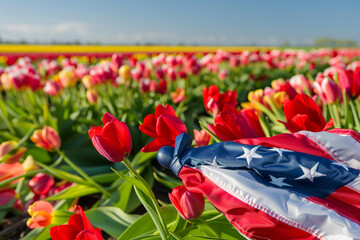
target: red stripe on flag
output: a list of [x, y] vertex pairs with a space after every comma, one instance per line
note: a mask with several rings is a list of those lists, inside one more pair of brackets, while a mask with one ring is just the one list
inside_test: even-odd
[[314, 155], [333, 160], [333, 158], [324, 150], [320, 147], [313, 141], [307, 137], [301, 134], [291, 134], [285, 133], [270, 137], [254, 138], [242, 139], [234, 140], [234, 142], [251, 145], [261, 145], [267, 147], [273, 147], [282, 148], [290, 150]]
[[307, 198], [310, 200], [317, 203], [322, 205], [329, 209], [333, 210], [339, 214], [349, 219], [358, 224], [360, 224], [360, 194], [357, 192], [345, 186], [343, 186], [335, 191], [324, 199], [321, 199], [314, 197]]
[[[319, 239], [310, 233], [314, 233], [312, 229], [307, 229], [308, 232], [287, 224], [241, 201], [227, 192], [220, 188], [198, 170], [184, 166], [180, 172], [179, 176], [186, 187], [192, 191], [201, 193], [221, 212], [222, 212], [235, 228], [241, 233], [252, 239], [262, 239], [281, 240], [286, 239], [290, 240], [299, 239], [308, 240]], [[306, 227], [300, 226], [298, 226], [304, 228]]]

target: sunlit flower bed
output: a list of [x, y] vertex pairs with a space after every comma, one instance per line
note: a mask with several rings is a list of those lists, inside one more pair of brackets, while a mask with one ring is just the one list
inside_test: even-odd
[[220, 50], [213, 54], [184, 53], [151, 55], [113, 54], [111, 58], [99, 58], [88, 56], [66, 58], [62, 57], [31, 60], [25, 56], [13, 62], [5, 61], [0, 69], [0, 196], [2, 224], [0, 230], [0, 239], [125, 239], [237, 239], [241, 239], [239, 232], [202, 194], [187, 188], [167, 167], [166, 163], [157, 161], [156, 153], [164, 146], [175, 146], [175, 139], [184, 132], [193, 137], [193, 147], [201, 147], [218, 142], [271, 137], [284, 133], [294, 133], [304, 130], [316, 132], [337, 128], [360, 130], [360, 49], [318, 49], [309, 51], [299, 50], [245, 51], [238, 53], [230, 53]]

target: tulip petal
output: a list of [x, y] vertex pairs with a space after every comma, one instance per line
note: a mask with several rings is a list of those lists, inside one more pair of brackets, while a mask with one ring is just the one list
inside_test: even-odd
[[326, 124], [322, 131], [325, 131], [334, 126], [334, 122], [332, 118], [326, 123]]
[[292, 132], [296, 132], [302, 130], [316, 131], [320, 131], [325, 127], [326, 121], [320, 108], [313, 99], [305, 94], [298, 94], [293, 101], [289, 100], [284, 105], [284, 113], [287, 120], [287, 124], [286, 127]]
[[121, 148], [125, 153], [125, 154], [129, 154], [131, 151], [132, 147], [131, 134], [129, 129], [125, 123], [120, 121], [115, 121], [116, 131], [117, 135]]
[[159, 137], [158, 136], [156, 132], [156, 121], [155, 114], [148, 114], [144, 119], [144, 123], [139, 126], [139, 130], [145, 134], [151, 137], [155, 138]]
[[235, 140], [236, 138], [236, 137], [233, 132], [233, 131], [228, 129], [226, 125], [225, 127], [224, 124], [222, 121], [217, 119], [222, 117], [219, 114], [215, 119], [215, 125], [208, 124], [208, 128], [218, 137], [223, 141], [228, 141]]
[[78, 205], [76, 208], [77, 210], [76, 214], [80, 216], [81, 216], [83, 225], [83, 229], [93, 231], [91, 230], [95, 230], [94, 229], [92, 225], [81, 207], [81, 206]]
[[58, 225], [60, 226], [55, 226], [50, 228], [50, 235], [52, 239], [53, 240], [75, 240], [79, 232], [77, 228], [75, 226], [69, 225]]
[[167, 115], [171, 115], [177, 117], [175, 110], [170, 106], [172, 105], [167, 104], [165, 107], [160, 104], [156, 107], [155, 112], [155, 117], [157, 120], [160, 116], [161, 115], [165, 114]]
[[102, 119], [104, 127], [106, 124], [106, 123], [111, 122], [117, 120], [113, 115], [107, 112], [108, 113], [105, 113]]
[[98, 126], [96, 127], [91, 127], [88, 132], [89, 134], [90, 139], [92, 139], [94, 135], [101, 135], [102, 129], [104, 127]]
[[201, 216], [201, 215], [204, 210], [205, 203], [204, 200], [203, 195], [198, 193], [188, 191], [186, 192], [185, 192], [180, 201], [180, 205], [183, 210], [183, 213], [185, 217], [186, 215], [186, 219], [195, 219]]
[[107, 139], [113, 142], [114, 144], [119, 145], [121, 140], [120, 140], [118, 135], [116, 126], [115, 122], [119, 121], [117, 120], [115, 121], [109, 122], [105, 124], [102, 130], [101, 135], [102, 138]]
[[167, 137], [171, 139], [175, 140], [178, 135], [187, 131], [185, 124], [177, 117], [170, 115], [161, 115], [157, 120], [156, 129], [157, 135], [163, 137]]
[[157, 138], [155, 139], [146, 145], [140, 150], [143, 152], [151, 152], [158, 151], [161, 147], [166, 146], [174, 146], [175, 142], [175, 141], [168, 138]]
[[100, 136], [95, 135], [94, 137], [93, 135], [92, 141], [94, 146], [100, 154], [109, 160], [113, 162], [119, 162], [123, 160], [125, 156], [125, 153], [120, 149], [118, 147], [111, 139], [107, 139], [103, 138]]
[[94, 232], [90, 231], [84, 230], [80, 232], [74, 240], [101, 240], [103, 239], [101, 235], [100, 233], [100, 235], [96, 232]]
[[50, 213], [43, 211], [37, 211], [27, 222], [27, 226], [31, 229], [43, 227], [50, 225], [52, 221], [52, 213]]
[[254, 130], [252, 128], [247, 119], [242, 115], [244, 114], [235, 114], [225, 111], [223, 111], [220, 115], [222, 120], [223, 126], [225, 126], [228, 130], [233, 132], [234, 137], [236, 138], [231, 140], [245, 138], [251, 138], [258, 137]]
[[53, 207], [52, 204], [46, 201], [38, 201], [36, 202], [30, 206], [29, 205], [28, 211], [31, 216], [35, 214], [35, 212], [40, 211], [44, 211], [50, 213], [54, 212], [53, 211]]

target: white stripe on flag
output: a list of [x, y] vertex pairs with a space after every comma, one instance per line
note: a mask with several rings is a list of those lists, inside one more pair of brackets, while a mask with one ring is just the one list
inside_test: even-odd
[[351, 136], [349, 135], [341, 135], [333, 133], [327, 132], [317, 132], [301, 131], [297, 134], [301, 134], [307, 137], [313, 141], [321, 147], [325, 151], [336, 161], [340, 163], [343, 163], [355, 169], [360, 169], [360, 143]]
[[198, 167], [203, 173], [208, 178], [225, 191], [249, 205], [260, 210], [273, 217], [291, 226], [298, 228], [311, 234], [321, 239], [335, 240], [356, 239], [360, 240], [360, 226], [332, 210], [308, 200], [304, 197], [302, 197], [283, 189], [268, 187], [256, 181], [248, 171], [238, 171], [222, 169], [207, 165]]
[[345, 186], [360, 194], [360, 175], [352, 181], [346, 185]]

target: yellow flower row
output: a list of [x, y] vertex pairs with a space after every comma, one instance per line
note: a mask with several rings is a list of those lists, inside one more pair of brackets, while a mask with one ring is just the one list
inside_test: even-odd
[[266, 50], [275, 48], [273, 47], [243, 46], [139, 46], [125, 45], [121, 46], [111, 45], [48, 45], [0, 45], [0, 56], [2, 52], [3, 53], [62, 53], [94, 53], [117, 52], [183, 52], [212, 52], [221, 49], [231, 52], [235, 52], [247, 50], [249, 51], [258, 50]]

